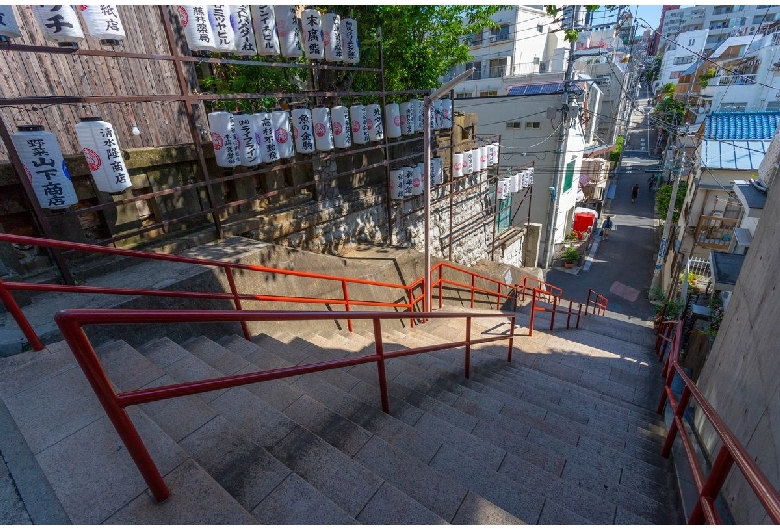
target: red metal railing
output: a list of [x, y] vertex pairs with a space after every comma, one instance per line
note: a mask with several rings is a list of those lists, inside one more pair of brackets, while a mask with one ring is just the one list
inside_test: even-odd
[[[383, 347], [381, 320], [398, 318], [391, 313], [361, 312], [247, 311], [229, 310], [194, 311], [190, 310], [64, 310], [55, 314], [55, 320], [90, 384], [156, 500], [163, 501], [169, 496], [169, 491], [153, 460], [125, 409], [129, 406], [205, 392], [333, 369], [375, 362], [377, 366], [382, 410], [389, 414], [389, 402], [384, 360], [434, 351], [465, 347], [465, 377], [469, 378], [471, 345], [508, 340], [507, 362], [511, 362], [513, 346], [515, 315], [507, 316], [510, 321], [510, 334], [476, 339], [471, 339], [471, 323], [473, 319], [496, 318], [496, 315], [461, 313], [410, 313], [410, 318], [435, 319], [466, 319], [465, 340], [386, 352]], [[331, 320], [335, 318], [347, 318], [373, 321], [375, 353], [358, 357], [338, 359], [287, 367], [123, 392], [116, 392], [83, 328], [86, 325], [149, 324], [153, 323], [269, 321], [308, 321]]]
[[[523, 303], [525, 300], [525, 295], [528, 290], [537, 289], [538, 293], [548, 296], [557, 297], [562, 297], [563, 293], [561, 288], [555, 286], [549, 283], [530, 276], [524, 276], [518, 286], [521, 291]], [[533, 287], [533, 285], [529, 286], [528, 284], [538, 284], [540, 287]]]
[[593, 297], [593, 314], [604, 315], [608, 304], [608, 299], [602, 295], [598, 293], [592, 289], [588, 289], [588, 294], [585, 312], [586, 316], [591, 302], [591, 297]]
[[[579, 324], [583, 306], [581, 302], [576, 302], [577, 306], [576, 312], [574, 309], [575, 302], [568, 300], [568, 308], [566, 304], [567, 300], [562, 299], [560, 296], [553, 296], [548, 291], [532, 288], [532, 298], [531, 313], [529, 325], [529, 336], [533, 336], [536, 314], [536, 312], [550, 312], [551, 316], [549, 329], [553, 331], [555, 323], [555, 317], [557, 313], [567, 314], [566, 329], [570, 329], [570, 325], [571, 317], [576, 315], [575, 329], [579, 329]], [[538, 304], [543, 300], [552, 306], [549, 308]]]
[[[440, 263], [431, 267], [431, 278], [433, 278], [434, 271], [438, 271], [438, 279], [432, 282], [432, 289], [438, 288], [439, 309], [443, 303], [443, 289], [445, 285], [461, 288], [470, 291], [471, 295], [470, 302], [470, 307], [474, 309], [476, 292], [486, 295], [496, 297], [496, 310], [500, 309], [502, 300], [513, 300], [513, 310], [516, 310], [516, 294], [518, 286], [496, 280], [487, 276], [481, 275], [460, 267], [446, 263]], [[443, 270], [450, 270], [460, 272], [470, 276], [471, 280], [470, 284], [465, 284], [444, 278]], [[475, 286], [477, 279], [496, 285], [496, 290], [492, 290]]]
[[[668, 403], [674, 412], [673, 420], [662, 450], [662, 456], [669, 457], [676, 435], [680, 434], [683, 448], [691, 469], [698, 494], [697, 502], [688, 520], [688, 524], [723, 524], [715, 508], [715, 500], [734, 464], [743, 476], [774, 524], [780, 524], [780, 494], [756, 464], [739, 441], [725, 424], [679, 364], [683, 324], [679, 321], [665, 321], [660, 323], [659, 337], [656, 344], [656, 352], [660, 358], [666, 357], [663, 371], [665, 385], [657, 410], [660, 415]], [[708, 476], [704, 474], [685, 426], [683, 416], [692, 398], [697, 402], [700, 409], [710, 423], [722, 442], [722, 446], [717, 455]], [[682, 380], [684, 387], [678, 403], [671, 387], [675, 374]]]

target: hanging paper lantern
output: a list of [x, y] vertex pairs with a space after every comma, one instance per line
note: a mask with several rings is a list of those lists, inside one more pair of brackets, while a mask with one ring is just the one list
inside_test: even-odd
[[366, 110], [368, 119], [368, 124], [369, 136], [371, 141], [380, 141], [384, 139], [384, 132], [381, 108], [379, 104], [370, 104], [366, 106]]
[[350, 106], [350, 114], [353, 139], [353, 143], [362, 145], [366, 144], [371, 140], [368, 131], [368, 119], [365, 105], [360, 104]]
[[500, 153], [499, 149], [499, 145], [497, 142], [492, 144], [493, 145], [494, 155], [494, 164], [496, 165], [500, 165], [500, 159], [499, 157]]
[[385, 106], [385, 111], [387, 134], [388, 138], [398, 138], [402, 135], [401, 125], [400, 108], [397, 103], [390, 103]]
[[344, 57], [340, 24], [340, 19], [339, 15], [332, 13], [326, 13], [322, 18], [323, 42], [324, 47], [325, 59], [330, 62], [339, 62], [343, 61]]
[[209, 20], [211, 24], [216, 48], [217, 52], [226, 53], [235, 51], [235, 40], [234, 31], [230, 17], [230, 5], [208, 5], [209, 15]]
[[121, 152], [115, 130], [111, 124], [97, 117], [82, 118], [81, 122], [75, 125], [75, 129], [79, 143], [81, 147], [98, 190], [109, 193], [120, 193], [132, 185]]
[[515, 173], [510, 176], [510, 190], [513, 194], [519, 192], [522, 188], [522, 178], [520, 173]]
[[478, 173], [484, 169], [481, 164], [480, 151], [479, 147], [472, 150], [473, 168], [473, 172]]
[[74, 43], [83, 39], [84, 35], [79, 20], [75, 11], [72, 6], [66, 5], [32, 5], [32, 10], [45, 39], [60, 43]]
[[208, 114], [208, 120], [215, 154], [216, 164], [220, 167], [231, 168], [240, 165], [240, 159], [238, 155], [237, 142], [235, 134], [234, 119], [232, 114], [224, 111], [216, 111]]
[[295, 153], [293, 139], [293, 135], [291, 131], [289, 115], [288, 111], [279, 110], [272, 112], [272, 127], [274, 131], [274, 135], [280, 157], [285, 159], [292, 158]]
[[348, 148], [352, 146], [351, 131], [351, 121], [349, 115], [349, 109], [341, 105], [331, 108], [331, 118], [334, 141], [335, 147], [340, 148]]
[[495, 163], [495, 153], [493, 144], [488, 144], [487, 149], [488, 147], [488, 151], [487, 162], [489, 167], [492, 167]]
[[439, 157], [435, 157], [431, 159], [431, 187], [441, 185], [444, 183], [443, 158]]
[[314, 123], [313, 127], [316, 149], [320, 151], [329, 151], [334, 149], [334, 136], [331, 122], [330, 109], [323, 107], [317, 107], [312, 110], [312, 118]]
[[191, 51], [215, 51], [217, 50], [211, 25], [209, 21], [209, 13], [208, 6], [201, 5], [178, 6], [178, 13], [184, 32], [186, 41], [188, 46]]
[[480, 166], [481, 170], [484, 170], [488, 168], [488, 146], [482, 146], [479, 148]]
[[46, 131], [39, 125], [19, 126], [19, 131], [11, 135], [11, 140], [22, 162], [26, 175], [30, 182], [39, 203], [43, 208], [58, 209], [63, 209], [77, 203], [78, 199], [70, 178], [61, 150], [54, 135]]
[[266, 5], [251, 5], [252, 22], [256, 40], [258, 53], [262, 56], [278, 56], [281, 52], [276, 26], [276, 19], [274, 6]]
[[413, 108], [411, 102], [405, 102], [400, 104], [399, 108], [400, 112], [400, 116], [401, 130], [403, 135], [410, 135], [415, 132], [414, 125], [414, 115]]
[[415, 166], [413, 166], [412, 187], [412, 195], [417, 196], [423, 194], [424, 190], [424, 174], [423, 163], [419, 163]]
[[9, 5], [0, 6], [0, 37], [11, 38], [17, 38], [21, 37], [21, 33], [19, 30], [17, 22], [13, 10], [13, 6]]
[[452, 100], [448, 98], [441, 98], [441, 112], [442, 120], [441, 129], [452, 129], [452, 115], [453, 109]]
[[235, 47], [234, 54], [241, 56], [253, 56], [257, 54], [257, 50], [255, 37], [249, 5], [230, 5], [231, 16], [234, 26]]
[[413, 108], [414, 124], [414, 130], [419, 133], [423, 132], [424, 126], [424, 112], [423, 101], [414, 98], [410, 100]]
[[527, 186], [529, 186], [533, 185], [534, 168], [529, 168], [526, 170], [527, 176]]
[[241, 112], [234, 114], [234, 125], [235, 131], [238, 141], [238, 152], [241, 165], [246, 166], [253, 166], [259, 164], [263, 161], [262, 158], [261, 146], [257, 139], [258, 134], [255, 124], [255, 118], [251, 115]]
[[255, 128], [257, 132], [256, 139], [261, 151], [262, 159], [263, 163], [276, 163], [280, 158], [279, 148], [276, 139], [272, 113], [266, 112], [260, 112], [253, 114]]
[[315, 9], [307, 9], [302, 12], [301, 21], [304, 51], [307, 59], [314, 60], [318, 60], [325, 59], [322, 26], [322, 17], [319, 11]]
[[281, 53], [285, 58], [298, 57], [303, 56], [303, 51], [300, 40], [300, 32], [298, 19], [295, 6], [274, 6], [274, 11], [276, 19], [276, 27]]
[[403, 166], [401, 169], [403, 170], [404, 186], [404, 198], [412, 197], [413, 193], [413, 180], [414, 168], [410, 166]]
[[474, 165], [473, 154], [471, 150], [468, 150], [463, 153], [463, 174], [468, 175], [472, 174], [474, 169]]
[[432, 122], [432, 130], [439, 130], [442, 128], [443, 118], [443, 112], [442, 101], [437, 99], [438, 100], [433, 101], [432, 114], [433, 121]]
[[389, 178], [390, 200], [403, 200], [404, 196], [404, 169], [389, 170]]
[[307, 109], [292, 109], [292, 116], [293, 133], [295, 141], [295, 148], [298, 153], [305, 154], [309, 154], [315, 152], [315, 146], [313, 134], [313, 126], [311, 112]]
[[453, 177], [462, 177], [464, 173], [463, 174], [464, 164], [464, 153], [455, 153], [453, 156]]
[[87, 32], [91, 37], [112, 43], [111, 41], [120, 41], [125, 39], [125, 32], [116, 5], [80, 5], [79, 7], [86, 26]]
[[342, 44], [344, 55], [344, 62], [350, 64], [357, 64], [359, 61], [359, 54], [358, 37], [357, 22], [351, 18], [347, 18], [340, 21], [340, 27], [342, 38]]

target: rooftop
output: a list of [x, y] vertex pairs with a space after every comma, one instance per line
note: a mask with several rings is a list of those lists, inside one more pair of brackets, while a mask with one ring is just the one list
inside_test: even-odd
[[715, 290], [726, 291], [732, 291], [738, 278], [745, 259], [745, 255], [733, 254], [725, 252], [710, 251], [711, 275]]
[[749, 170], [756, 171], [761, 163], [770, 144], [770, 140], [747, 141], [743, 140], [722, 141], [709, 139], [705, 139], [702, 146], [701, 157], [701, 166], [712, 169]]
[[715, 140], [771, 140], [780, 122], [780, 111], [761, 111], [759, 112], [716, 112], [709, 115], [705, 118], [704, 138]]
[[[565, 84], [562, 82], [554, 82], [552, 83], [541, 83], [529, 84], [513, 85], [508, 88], [507, 95], [510, 96], [523, 96], [542, 95], [559, 94], [564, 92]], [[575, 92], [582, 89], [575, 85], [573, 88]]]

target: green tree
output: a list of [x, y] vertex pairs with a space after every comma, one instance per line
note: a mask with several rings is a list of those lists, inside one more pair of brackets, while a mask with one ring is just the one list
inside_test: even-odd
[[647, 70], [645, 75], [647, 79], [648, 83], [652, 84], [656, 80], [657, 80], [660, 73], [660, 69], [663, 55], [659, 54], [653, 57], [653, 62]]
[[615, 148], [610, 152], [609, 156], [609, 160], [617, 163], [624, 148], [625, 138], [621, 135], [616, 138]]
[[656, 106], [653, 112], [653, 114], [663, 122], [674, 125], [683, 125], [686, 112], [686, 108], [684, 103], [675, 99], [673, 93], [665, 96]]
[[[657, 210], [662, 217], [665, 218], [667, 213], [672, 192], [673, 185], [664, 185], [657, 189], [656, 198], [655, 197]], [[675, 209], [673, 213], [673, 222], [676, 222], [679, 218], [680, 212], [684, 203], [687, 192], [687, 182], [683, 182], [681, 181], [678, 186], [677, 195], [675, 203]]]

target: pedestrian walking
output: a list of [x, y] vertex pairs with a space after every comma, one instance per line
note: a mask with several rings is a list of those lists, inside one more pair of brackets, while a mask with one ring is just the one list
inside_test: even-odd
[[639, 185], [635, 183], [631, 191], [631, 202], [634, 203], [639, 193]]
[[655, 176], [651, 175], [648, 179], [648, 186], [649, 192], [652, 192], [655, 184]]
[[602, 232], [602, 238], [603, 240], [607, 240], [613, 225], [612, 226], [611, 216], [607, 216], [602, 225], [601, 234]]

